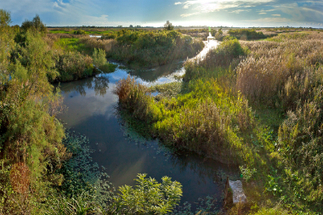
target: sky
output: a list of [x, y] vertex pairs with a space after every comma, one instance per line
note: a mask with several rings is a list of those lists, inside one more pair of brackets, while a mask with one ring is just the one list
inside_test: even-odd
[[43, 22], [48, 26], [79, 26], [83, 25], [100, 26], [114, 26], [121, 25], [125, 27], [131, 25], [154, 26], [156, 27], [161, 26], [168, 20], [175, 26], [181, 25], [186, 26], [196, 25], [246, 27], [268, 27], [275, 26], [314, 27], [323, 28], [323, 0], [310, 0], [306, 1], [302, 0], [0, 0], [0, 9], [4, 9], [11, 12], [12, 21], [12, 25], [20, 24], [26, 20], [31, 20], [37, 13]]

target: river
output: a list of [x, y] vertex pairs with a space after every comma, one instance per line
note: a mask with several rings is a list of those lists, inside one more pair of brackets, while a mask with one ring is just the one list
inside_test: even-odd
[[[157, 142], [159, 140], [145, 140], [125, 125], [125, 123], [119, 115], [117, 109], [118, 97], [112, 93], [117, 81], [130, 75], [136, 79], [138, 83], [148, 85], [166, 83], [176, 81], [176, 76], [184, 74], [183, 62], [179, 62], [154, 69], [139, 71], [133, 71], [127, 70], [120, 66], [113, 73], [107, 74], [101, 74], [95, 77], [77, 81], [61, 84], [62, 93], [67, 110], [58, 116], [64, 123], [66, 127], [88, 137], [90, 141], [90, 145], [95, 151], [93, 154], [93, 161], [104, 167], [110, 176], [110, 180], [116, 187], [124, 184], [133, 185], [137, 173], [145, 173], [161, 182], [160, 178], [166, 175], [179, 182], [183, 185], [183, 196], [181, 202], [187, 202], [192, 203], [196, 202], [198, 198], [203, 198], [207, 196], [211, 196], [218, 200], [216, 204], [219, 208], [221, 205], [221, 199], [224, 187], [224, 181], [227, 175], [231, 177], [236, 177], [237, 169], [212, 160], [202, 158], [198, 156], [190, 154], [174, 154]], [[217, 42], [215, 40], [213, 45], [208, 43], [204, 50], [196, 57], [203, 58], [208, 50], [217, 46]]]

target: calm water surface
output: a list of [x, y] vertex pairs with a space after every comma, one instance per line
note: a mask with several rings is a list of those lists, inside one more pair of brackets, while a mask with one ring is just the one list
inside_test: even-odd
[[117, 112], [118, 97], [112, 93], [117, 81], [130, 75], [136, 78], [137, 82], [148, 85], [164, 83], [176, 81], [176, 76], [186, 73], [181, 62], [177, 64], [168, 65], [155, 69], [143, 71], [129, 71], [118, 68], [113, 73], [101, 75], [83, 80], [61, 84], [61, 88], [64, 99], [64, 104], [68, 109], [58, 117], [65, 123], [66, 127], [71, 129], [78, 133], [86, 135], [89, 138], [91, 146], [94, 150], [93, 158], [100, 166], [104, 166], [107, 172], [111, 176], [110, 180], [116, 187], [124, 184], [133, 185], [137, 173], [146, 173], [160, 181], [161, 177], [166, 175], [180, 182], [183, 186], [183, 193], [182, 202], [187, 201], [191, 203], [196, 202], [199, 197], [211, 196], [220, 200], [217, 205], [221, 205], [221, 197], [224, 189], [223, 182], [227, 174], [231, 177], [236, 177], [237, 169], [211, 160], [203, 160], [203, 158], [193, 155], [182, 154], [182, 155], [173, 154], [168, 150], [160, 145], [157, 140], [149, 141], [145, 141], [137, 134], [126, 127]]

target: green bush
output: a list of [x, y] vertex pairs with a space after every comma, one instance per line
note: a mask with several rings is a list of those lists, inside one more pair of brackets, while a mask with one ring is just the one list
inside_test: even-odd
[[173, 62], [175, 60], [184, 59], [188, 57], [192, 57], [196, 55], [196, 53], [202, 49], [204, 45], [202, 41], [189, 39], [188, 36], [184, 36], [180, 33], [176, 31], [155, 31], [133, 30], [128, 30], [124, 29], [115, 33], [117, 42], [111, 49], [107, 51], [107, 56], [129, 65], [135, 68], [146, 67], [152, 67]]
[[32, 21], [25, 20], [27, 21], [23, 22], [20, 29], [25, 32], [27, 32], [29, 30], [37, 31], [38, 32], [45, 33], [47, 32], [47, 28], [46, 27], [40, 19], [39, 15], [36, 15], [33, 19]]
[[233, 68], [234, 67], [240, 62], [240, 57], [247, 55], [249, 53], [248, 49], [246, 49], [242, 48], [242, 47], [237, 39], [232, 37], [227, 37], [217, 48], [208, 52], [205, 58], [201, 63], [202, 66], [208, 69], [210, 69], [218, 67], [227, 67], [231, 64]]
[[80, 35], [84, 35], [87, 33], [83, 30], [77, 30], [73, 32], [73, 34]]
[[264, 32], [257, 32], [253, 29], [239, 29], [235, 30], [231, 29], [227, 32], [231, 35], [229, 36], [233, 36], [239, 39], [246, 40], [263, 39], [267, 37], [262, 33]]
[[94, 48], [94, 51], [92, 56], [93, 62], [93, 64], [99, 68], [100, 67], [106, 64], [107, 63], [106, 56], [106, 52], [102, 49], [98, 49]]
[[[5, 46], [0, 46], [1, 69], [5, 71], [10, 71], [10, 79], [7, 86], [0, 93], [0, 131], [1, 135], [0, 142], [1, 152], [0, 161], [1, 167], [0, 174], [0, 213], [7, 214], [20, 214], [24, 213], [29, 214], [33, 213], [37, 215], [38, 205], [53, 191], [52, 186], [60, 184], [62, 180], [61, 175], [57, 174], [56, 170], [60, 168], [60, 164], [69, 157], [65, 152], [65, 148], [62, 142], [64, 135], [64, 129], [62, 124], [55, 118], [60, 104], [60, 99], [59, 95], [53, 93], [53, 86], [48, 82], [48, 78], [55, 78], [57, 72], [52, 69], [55, 64], [52, 53], [44, 40], [38, 32], [26, 32], [26, 42], [24, 47], [15, 44], [21, 57], [9, 63], [10, 56], [9, 49], [14, 36], [7, 33], [5, 37], [0, 32], [0, 44], [5, 42]], [[16, 175], [21, 174], [21, 177], [12, 177], [13, 169], [17, 171]], [[8, 34], [12, 39], [11, 41], [6, 41]], [[13, 182], [12, 178], [19, 178], [18, 179]], [[28, 198], [20, 198], [25, 195]]]
[[172, 211], [179, 202], [182, 195], [182, 186], [179, 182], [170, 180], [172, 179], [166, 176], [162, 178], [162, 183], [158, 183], [155, 179], [151, 178], [146, 178], [146, 174], [138, 174], [137, 179], [134, 180], [138, 183], [135, 188], [126, 185], [119, 188], [119, 193], [115, 199], [115, 203], [117, 206], [117, 211], [123, 214], [166, 214]]
[[322, 136], [323, 114], [321, 109], [323, 102], [322, 86], [321, 86], [313, 90], [316, 92], [314, 99], [303, 104], [300, 104], [294, 112], [288, 112], [288, 117], [279, 129], [279, 143], [277, 147], [279, 148], [279, 153], [285, 166], [286, 180], [292, 182], [291, 185], [292, 192], [297, 191], [297, 197], [306, 202], [316, 207], [317, 209], [322, 208], [323, 193], [321, 187], [322, 187], [323, 169], [323, 157]]
[[56, 68], [58, 71], [60, 75], [58, 78], [59, 81], [69, 81], [81, 79], [87, 77], [92, 76], [95, 71], [92, 62], [92, 58], [88, 56], [85, 56], [78, 52], [66, 52], [58, 56], [58, 59], [56, 64]]

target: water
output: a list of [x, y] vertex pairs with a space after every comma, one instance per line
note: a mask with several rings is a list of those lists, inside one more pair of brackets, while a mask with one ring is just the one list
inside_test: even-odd
[[237, 171], [236, 169], [212, 160], [205, 160], [199, 156], [188, 154], [173, 154], [166, 148], [160, 145], [157, 140], [149, 141], [145, 141], [137, 134], [126, 126], [123, 120], [119, 116], [117, 111], [118, 97], [112, 93], [117, 81], [130, 75], [136, 78], [137, 82], [147, 85], [164, 83], [176, 81], [176, 76], [184, 74], [185, 70], [180, 63], [168, 65], [151, 70], [143, 71], [128, 71], [124, 69], [117, 68], [115, 72], [109, 74], [105, 74], [83, 80], [61, 84], [61, 88], [64, 99], [64, 105], [69, 108], [58, 117], [64, 122], [66, 127], [86, 136], [90, 139], [90, 145], [95, 151], [93, 158], [100, 166], [104, 166], [107, 172], [111, 176], [110, 180], [116, 187], [124, 184], [133, 185], [137, 173], [146, 173], [160, 181], [161, 177], [166, 175], [180, 182], [183, 186], [183, 193], [182, 202], [187, 201], [191, 203], [196, 202], [199, 197], [213, 196], [219, 200], [217, 206], [221, 205], [221, 198], [224, 187], [224, 181], [227, 175], [233, 176]]

